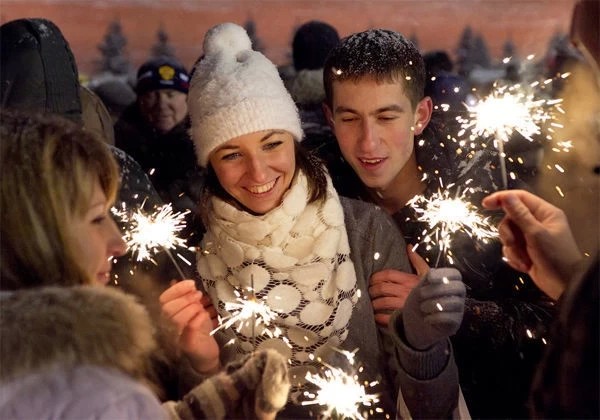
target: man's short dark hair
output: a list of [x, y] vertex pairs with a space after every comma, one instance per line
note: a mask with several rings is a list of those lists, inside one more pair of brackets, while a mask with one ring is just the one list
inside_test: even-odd
[[325, 62], [323, 76], [327, 104], [332, 107], [333, 91], [333, 81], [357, 81], [364, 78], [372, 78], [378, 82], [401, 82], [414, 109], [424, 96], [425, 76], [425, 69], [423, 57], [413, 43], [397, 32], [384, 29], [372, 29], [362, 32], [356, 33], [342, 39], [338, 45], [331, 50]]

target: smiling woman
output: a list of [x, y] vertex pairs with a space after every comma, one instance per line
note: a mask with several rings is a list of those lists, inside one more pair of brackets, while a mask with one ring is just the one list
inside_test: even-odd
[[[186, 344], [181, 350], [192, 360], [199, 360], [197, 370], [235, 360], [261, 350], [274, 350], [288, 361], [292, 391], [280, 418], [300, 418], [315, 417], [314, 401], [306, 400], [316, 393], [316, 375], [323, 372], [323, 365], [354, 374], [357, 367], [351, 366], [355, 351], [360, 348], [360, 383], [369, 383], [368, 394], [379, 394], [376, 410], [395, 416], [397, 387], [392, 384], [400, 376], [404, 378], [403, 391], [412, 394], [417, 386], [443, 383], [457, 373], [452, 358], [448, 357], [447, 331], [443, 328], [431, 336], [422, 353], [441, 363], [428, 373], [426, 383], [401, 371], [398, 353], [408, 357], [417, 370], [423, 367], [421, 360], [413, 359], [407, 346], [398, 345], [387, 330], [378, 326], [372, 303], [368, 298], [370, 277], [388, 272], [411, 271], [404, 241], [388, 216], [374, 205], [338, 196], [324, 165], [302, 147], [303, 133], [297, 108], [272, 62], [261, 53], [252, 49], [248, 34], [243, 28], [232, 23], [224, 23], [209, 29], [204, 40], [204, 56], [194, 70], [188, 97], [192, 135], [199, 164], [208, 170], [201, 206], [206, 230], [197, 259], [202, 290], [207, 293], [222, 320], [235, 319], [234, 303], [264, 302], [273, 314], [273, 331], [262, 333], [244, 325], [222, 324], [214, 334], [220, 345], [220, 354], [211, 362], [202, 356], [202, 347]], [[162, 311], [184, 331], [193, 325], [194, 315], [201, 310], [189, 304], [198, 293], [197, 288], [174, 285], [161, 296]], [[436, 397], [436, 401], [424, 401], [433, 417], [447, 416], [455, 406], [457, 387], [450, 387], [449, 398]], [[360, 416], [368, 409], [351, 400]], [[452, 293], [445, 283], [439, 286], [442, 294]], [[412, 281], [419, 282], [416, 275], [408, 274]], [[203, 335], [197, 334], [193, 341], [200, 341]], [[417, 308], [415, 318], [424, 315]]]

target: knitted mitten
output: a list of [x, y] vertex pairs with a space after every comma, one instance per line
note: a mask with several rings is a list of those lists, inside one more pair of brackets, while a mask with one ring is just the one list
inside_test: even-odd
[[439, 269], [430, 269], [426, 276], [411, 292], [407, 298], [402, 314], [405, 335], [408, 342], [412, 347], [418, 350], [424, 350], [456, 333], [462, 322], [466, 290], [459, 271], [453, 268], [441, 268]]
[[183, 419], [195, 419], [204, 418], [219, 419], [235, 417], [268, 419], [275, 418], [276, 413], [284, 407], [287, 401], [290, 387], [287, 362], [284, 357], [274, 350], [265, 350], [253, 353], [242, 359], [227, 365], [223, 371], [207, 379], [190, 391], [182, 400], [169, 407], [171, 412], [174, 407], [177, 417]]

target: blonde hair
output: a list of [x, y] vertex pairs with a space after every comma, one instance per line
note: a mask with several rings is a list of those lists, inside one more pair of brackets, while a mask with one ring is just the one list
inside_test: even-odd
[[1, 170], [0, 227], [1, 258], [0, 263], [0, 290], [10, 290], [47, 285], [63, 285], [89, 284], [93, 282], [78, 265], [77, 252], [68, 240], [68, 231], [71, 219], [84, 214], [91, 199], [94, 183], [98, 180], [109, 202], [113, 202], [117, 193], [119, 180], [118, 166], [107, 145], [95, 136], [74, 123], [57, 116], [28, 115], [2, 109], [0, 113], [0, 166]]

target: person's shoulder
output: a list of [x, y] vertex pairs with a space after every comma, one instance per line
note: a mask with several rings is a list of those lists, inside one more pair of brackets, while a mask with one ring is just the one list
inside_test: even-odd
[[3, 394], [6, 398], [0, 410], [0, 417], [5, 419], [4, 414], [12, 418], [96, 418], [100, 419], [119, 418], [146, 418], [161, 419], [167, 417], [157, 398], [148, 387], [116, 369], [92, 365], [82, 365], [71, 367], [56, 364], [53, 368], [20, 377], [2, 385]]
[[340, 196], [340, 200], [344, 213], [347, 229], [352, 229], [359, 227], [368, 232], [372, 227], [395, 228], [394, 222], [384, 209], [378, 206], [373, 203], [357, 199]]

